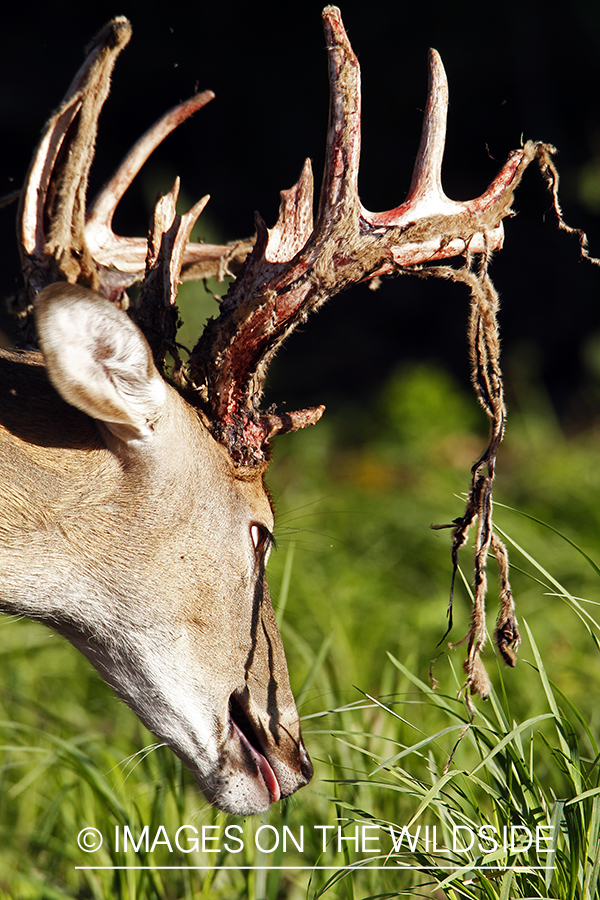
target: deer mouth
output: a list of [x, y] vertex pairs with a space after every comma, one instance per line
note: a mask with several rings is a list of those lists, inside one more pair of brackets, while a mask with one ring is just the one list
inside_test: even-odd
[[270, 764], [262, 751], [262, 747], [251, 722], [248, 716], [237, 699], [232, 695], [229, 702], [230, 718], [234, 732], [238, 737], [246, 763], [248, 768], [256, 770], [256, 774], [262, 779], [270, 795], [272, 803], [278, 801], [281, 796], [281, 789], [276, 776]]

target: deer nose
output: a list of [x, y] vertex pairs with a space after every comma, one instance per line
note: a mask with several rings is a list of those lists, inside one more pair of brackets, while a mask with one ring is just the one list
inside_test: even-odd
[[295, 744], [293, 758], [288, 761], [288, 765], [283, 768], [279, 768], [274, 761], [274, 768], [278, 775], [281, 787], [281, 797], [285, 798], [290, 796], [310, 782], [314, 772], [313, 765], [307, 751], [301, 738]]
[[308, 784], [312, 778], [314, 773], [314, 768], [312, 762], [304, 745], [303, 741], [300, 741], [299, 749], [300, 763], [300, 771], [303, 779], [303, 783], [301, 786]]

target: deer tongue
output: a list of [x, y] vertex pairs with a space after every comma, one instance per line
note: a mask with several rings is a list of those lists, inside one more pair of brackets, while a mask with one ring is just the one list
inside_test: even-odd
[[280, 787], [274, 772], [268, 761], [249, 741], [238, 726], [234, 721], [232, 724], [243, 746], [249, 753], [255, 762], [260, 773], [271, 796], [272, 801], [275, 802], [279, 800], [281, 796], [281, 792]]

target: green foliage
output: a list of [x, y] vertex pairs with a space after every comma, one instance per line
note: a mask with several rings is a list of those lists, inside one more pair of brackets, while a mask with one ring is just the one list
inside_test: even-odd
[[[470, 466], [486, 441], [484, 417], [468, 394], [461, 393], [445, 373], [425, 365], [399, 371], [387, 386], [376, 409], [337, 422], [331, 411], [317, 427], [278, 441], [270, 481], [278, 510], [277, 549], [270, 563], [270, 584], [308, 745], [317, 771], [312, 785], [264, 816], [243, 821], [209, 808], [176, 758], [152, 739], [72, 647], [32, 623], [4, 620], [0, 625], [0, 899], [9, 898], [252, 898], [361, 898], [391, 896], [450, 898], [599, 898], [600, 839], [598, 593], [597, 543], [600, 487], [593, 435], [566, 440], [551, 418], [527, 409], [513, 416], [499, 460], [495, 516], [511, 554], [513, 586], [524, 638], [515, 670], [504, 669], [488, 646], [484, 658], [495, 689], [487, 703], [477, 702], [472, 724], [460, 694], [465, 647], [437, 646], [445, 633], [450, 571], [450, 534], [428, 528], [461, 515]], [[452, 850], [453, 825], [468, 829], [518, 827], [517, 836], [539, 827], [554, 839], [520, 852], [477, 839], [470, 850]], [[181, 825], [207, 829], [205, 847], [189, 853], [167, 845]], [[469, 591], [458, 587], [451, 640], [460, 640], [469, 627]], [[87, 854], [76, 845], [79, 832], [94, 826], [105, 836], [101, 850]], [[495, 614], [493, 562], [489, 561], [489, 623]], [[238, 826], [243, 847], [221, 839], [227, 826]], [[271, 844], [286, 828], [303, 846]], [[125, 826], [140, 846], [122, 850]], [[441, 653], [432, 670], [440, 686], [434, 691], [428, 678], [431, 660]], [[471, 561], [466, 548], [461, 561], [467, 586]], [[386, 858], [405, 827], [403, 846]], [[138, 840], [148, 825], [149, 847]], [[139, 868], [80, 869], [89, 865]]]

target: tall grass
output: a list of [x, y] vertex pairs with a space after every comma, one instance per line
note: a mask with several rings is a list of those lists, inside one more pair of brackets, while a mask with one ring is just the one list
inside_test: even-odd
[[[535, 663], [532, 668], [546, 695], [547, 709], [523, 721], [514, 720], [499, 672], [500, 695], [493, 690], [487, 708], [479, 709], [472, 724], [456, 697], [435, 692], [397, 659], [390, 660], [422, 699], [397, 700], [392, 704], [375, 704], [392, 722], [364, 741], [349, 732], [338, 738], [364, 758], [350, 777], [347, 766], [336, 782], [338, 822], [346, 835], [365, 825], [378, 824], [382, 831], [380, 854], [352, 854], [354, 889], [358, 896], [433, 896], [485, 898], [549, 897], [592, 900], [600, 895], [600, 781], [598, 741], [578, 712], [550, 681], [530, 628], [526, 631]], [[422, 703], [421, 720], [427, 724], [416, 740], [398, 725], [400, 713], [410, 719], [409, 703]], [[321, 896], [348, 878], [348, 869], [340, 869], [323, 883], [314, 896]], [[463, 737], [446, 772], [446, 764], [458, 735]], [[376, 864], [384, 864], [386, 869], [366, 869]]]
[[[567, 442], [549, 419], [515, 416], [499, 466], [498, 498], [527, 512], [528, 517], [497, 504], [496, 519], [510, 547], [519, 617], [524, 620], [524, 640], [516, 670], [502, 670], [489, 651], [485, 659], [495, 687], [488, 703], [478, 703], [472, 724], [460, 698], [462, 648], [445, 652], [434, 665], [439, 690], [431, 689], [427, 671], [444, 631], [450, 572], [448, 534], [429, 530], [430, 523], [450, 522], [461, 510], [460, 494], [481, 440], [469, 403], [442, 374], [429, 367], [404, 371], [390, 383], [377, 410], [357, 430], [371, 438], [363, 442], [330, 419], [305, 434], [287, 436], [276, 456], [271, 481], [279, 512], [278, 551], [272, 558], [269, 577], [307, 743], [316, 766], [314, 783], [264, 816], [242, 821], [209, 808], [176, 758], [150, 736], [71, 647], [35, 624], [4, 619], [0, 627], [0, 898], [267, 898], [411, 896], [460, 898], [515, 897], [597, 898], [600, 857], [598, 587], [595, 551], [600, 522], [597, 452], [588, 436]], [[453, 825], [465, 836], [483, 827], [545, 828], [551, 840], [522, 852], [493, 848], [490, 841], [452, 850]], [[454, 640], [466, 632], [470, 601], [466, 588], [456, 599]], [[80, 831], [96, 827], [105, 838], [101, 848], [88, 854], [76, 844]], [[179, 851], [174, 836], [182, 825], [205, 831], [205, 846], [188, 853], [191, 830], [182, 831]], [[126, 826], [137, 845], [122, 849]]]

